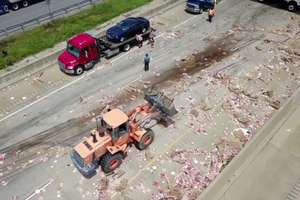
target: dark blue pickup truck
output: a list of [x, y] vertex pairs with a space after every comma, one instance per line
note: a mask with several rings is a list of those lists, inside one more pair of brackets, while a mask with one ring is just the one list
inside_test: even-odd
[[214, 4], [215, 4], [215, 0], [187, 0], [186, 5], [186, 11], [197, 14], [200, 14], [204, 11], [202, 10], [206, 10], [212, 8], [213, 8]]
[[10, 11], [9, 10], [8, 4], [6, 0], [0, 0], [0, 15], [4, 14]]

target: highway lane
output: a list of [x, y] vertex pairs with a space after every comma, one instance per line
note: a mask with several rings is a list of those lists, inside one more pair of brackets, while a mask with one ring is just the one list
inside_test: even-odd
[[[31, 20], [39, 16], [50, 13], [49, 12], [48, 6], [46, 2], [47, 1], [40, 1], [26, 8], [18, 9], [20, 10], [14, 11], [10, 10], [10, 12], [4, 15], [0, 15], [0, 30], [5, 28]], [[80, 2], [83, 0], [50, 0], [50, 10], [53, 11], [59, 10], [59, 9], [67, 7]]]
[[[4, 110], [9, 107], [15, 109], [26, 103], [25, 106], [36, 101], [35, 99], [41, 99], [34, 104], [22, 110], [9, 118], [1, 118], [0, 126], [3, 127], [0, 138], [1, 148], [6, 147], [15, 142], [39, 133], [75, 116], [82, 116], [87, 110], [83, 112], [79, 109], [83, 104], [78, 104], [81, 96], [84, 98], [101, 93], [106, 96], [115, 94], [120, 89], [131, 83], [132, 81], [140, 79], [140, 74], [142, 74], [142, 59], [145, 51], [151, 51], [152, 58], [154, 59], [153, 64], [165, 58], [166, 54], [171, 57], [172, 49], [178, 49], [178, 42], [172, 39], [172, 33], [164, 33], [157, 44], [160, 49], [156, 51], [151, 50], [148, 45], [141, 49], [136, 48], [113, 59], [107, 63], [105, 61], [99, 64], [95, 69], [90, 71], [79, 77], [68, 76], [60, 72], [56, 64], [49, 67], [44, 73], [42, 83], [34, 81], [30, 77], [26, 80], [19, 82], [16, 86], [12, 86], [1, 91], [2, 101], [1, 113], [5, 115]], [[168, 16], [158, 16], [153, 22], [163, 21], [169, 30], [173, 27], [179, 29], [179, 25], [188, 21], [195, 16], [187, 14], [183, 10], [183, 5], [176, 8], [181, 14], [172, 13]], [[172, 63], [175, 61], [169, 58], [167, 63]], [[165, 45], [172, 40], [171, 46]], [[77, 109], [77, 113], [71, 111]], [[154, 75], [150, 72], [149, 76]]]

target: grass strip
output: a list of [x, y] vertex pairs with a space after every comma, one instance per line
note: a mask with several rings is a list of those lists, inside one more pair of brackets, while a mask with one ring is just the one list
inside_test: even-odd
[[[75, 15], [58, 19], [25, 32], [16, 35], [4, 40], [0, 41], [0, 69], [4, 69], [16, 62], [26, 57], [37, 53], [47, 48], [51, 48], [56, 44], [67, 39], [80, 32], [86, 31], [119, 15], [151, 2], [153, 0], [104, 0], [104, 2], [82, 11]], [[1, 51], [5, 51], [8, 53], [6, 56], [2, 55]]]

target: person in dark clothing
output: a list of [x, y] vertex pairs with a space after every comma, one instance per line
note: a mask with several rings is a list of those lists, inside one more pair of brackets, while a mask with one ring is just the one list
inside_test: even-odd
[[146, 53], [144, 59], [144, 71], [149, 71], [150, 57], [148, 53]]

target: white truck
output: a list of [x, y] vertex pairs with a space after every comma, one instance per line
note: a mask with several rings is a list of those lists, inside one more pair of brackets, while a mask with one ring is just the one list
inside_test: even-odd
[[270, 2], [279, 3], [286, 7], [289, 11], [293, 12], [297, 11], [300, 7], [300, 0], [258, 0], [256, 1], [263, 2]]
[[9, 7], [10, 8], [15, 11], [19, 9], [21, 7], [27, 7], [32, 3], [36, 2], [38, 0], [6, 0]]

